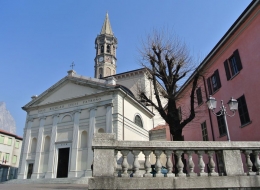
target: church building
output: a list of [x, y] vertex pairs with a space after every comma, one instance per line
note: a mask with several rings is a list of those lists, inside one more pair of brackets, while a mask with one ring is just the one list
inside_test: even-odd
[[149, 130], [160, 124], [164, 124], [164, 122], [151, 106], [147, 106], [139, 101], [138, 94], [138, 90], [143, 89], [152, 97], [154, 93], [151, 83], [147, 78], [148, 73], [146, 69], [142, 69], [116, 74], [116, 67], [117, 61], [116, 57], [117, 43], [117, 39], [113, 33], [107, 13], [100, 35], [96, 37], [95, 44], [96, 52], [94, 78], [78, 75], [74, 70], [70, 70], [66, 76], [38, 96], [33, 96], [31, 101], [22, 108], [27, 112], [26, 124], [24, 130], [23, 143], [19, 169], [18, 179], [24, 179], [78, 177], [91, 176], [91, 167], [93, 159], [93, 152], [91, 146], [94, 133], [115, 133], [118, 140], [128, 140], [149, 141]]

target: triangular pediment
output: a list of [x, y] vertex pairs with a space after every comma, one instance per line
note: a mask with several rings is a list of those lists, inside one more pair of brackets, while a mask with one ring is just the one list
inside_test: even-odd
[[39, 106], [51, 103], [68, 100], [71, 99], [85, 96], [100, 93], [108, 90], [115, 87], [108, 85], [107, 85], [103, 83], [94, 82], [90, 80], [85, 80], [79, 79], [75, 77], [66, 77], [48, 89], [35, 99], [33, 100], [23, 107], [24, 109], [34, 106]]
[[67, 82], [58, 88], [54, 90], [54, 92], [47, 94], [49, 95], [44, 97], [44, 99], [37, 105], [42, 105], [48, 103], [60, 101], [78, 97], [91, 94], [97, 93], [101, 91], [102, 90], [92, 88], [88, 86], [84, 86], [76, 84], [70, 81], [67, 81]]

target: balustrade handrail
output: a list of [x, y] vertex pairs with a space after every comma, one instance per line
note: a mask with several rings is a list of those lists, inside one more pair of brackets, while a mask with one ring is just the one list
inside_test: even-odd
[[165, 150], [249, 150], [247, 149], [254, 150], [260, 150], [260, 142], [250, 141], [230, 141], [232, 142], [224, 141], [125, 141], [115, 140], [115, 134], [109, 134], [109, 138], [107, 139], [102, 139], [102, 135], [96, 134], [94, 140], [93, 138], [92, 147], [94, 149], [100, 148], [103, 149], [128, 150], [154, 150], [158, 149]]

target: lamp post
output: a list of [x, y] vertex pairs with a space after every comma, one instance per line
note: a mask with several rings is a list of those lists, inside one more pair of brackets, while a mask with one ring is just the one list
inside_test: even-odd
[[213, 111], [211, 112], [218, 117], [218, 116], [222, 116], [223, 115], [226, 128], [227, 135], [228, 141], [230, 141], [230, 137], [229, 132], [227, 120], [226, 116], [232, 117], [234, 116], [236, 111], [238, 108], [238, 104], [237, 100], [232, 97], [229, 101], [228, 103], [230, 111], [234, 112], [233, 113], [232, 115], [229, 115], [227, 112], [226, 108], [223, 103], [223, 100], [221, 100], [220, 114], [217, 114], [214, 112], [217, 105], [217, 102], [215, 98], [211, 96], [210, 96], [207, 102], [208, 108]]

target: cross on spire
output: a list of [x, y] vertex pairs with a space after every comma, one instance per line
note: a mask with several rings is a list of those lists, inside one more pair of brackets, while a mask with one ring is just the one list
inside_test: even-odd
[[74, 62], [74, 60], [70, 66], [72, 69], [72, 71], [75, 65]]

